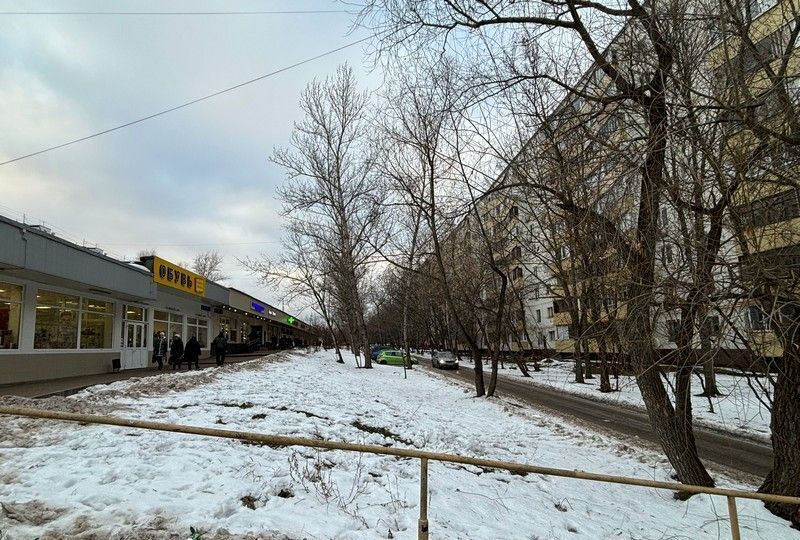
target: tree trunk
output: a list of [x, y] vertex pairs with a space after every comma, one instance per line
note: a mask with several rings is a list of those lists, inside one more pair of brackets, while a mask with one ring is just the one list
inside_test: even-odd
[[487, 397], [492, 397], [495, 393], [498, 375], [498, 357], [496, 354], [492, 354], [491, 361], [491, 369], [489, 385], [487, 392]]
[[360, 298], [358, 298], [357, 321], [360, 340], [362, 344], [362, 349], [364, 352], [364, 368], [368, 369], [372, 369], [371, 353], [366, 322], [364, 315], [363, 309], [361, 305]]
[[610, 373], [606, 348], [604, 339], [602, 337], [598, 339], [598, 354], [600, 362], [600, 392], [604, 393], [608, 393], [612, 391], [610, 380]]
[[516, 357], [516, 363], [523, 377], [530, 377], [530, 374], [526, 362], [525, 364], [525, 359], [522, 357]]
[[574, 370], [576, 383], [584, 383], [583, 356], [583, 341], [580, 337], [575, 339], [575, 347], [574, 356], [575, 366]]
[[342, 355], [336, 334], [335, 330], [328, 314], [327, 310], [324, 310], [324, 303], [319, 303], [322, 307], [323, 316], [328, 330], [331, 336], [333, 345], [337, 356], [337, 363], [345, 363]]
[[332, 328], [329, 328], [336, 353], [337, 357], [337, 363], [345, 364], [338, 342], [335, 333]]
[[701, 334], [701, 352], [703, 360], [704, 387], [704, 391], [702, 395], [709, 397], [715, 397], [720, 395], [717, 385], [714, 367], [715, 354], [711, 347], [711, 343], [709, 338]]
[[592, 371], [592, 365], [591, 356], [589, 352], [584, 360], [584, 367], [585, 379], [595, 379]]
[[[655, 363], [649, 363], [653, 368], [643, 370], [636, 378], [652, 426], [670, 463], [675, 470], [679, 481], [685, 483], [706, 486], [713, 486], [714, 482], [699, 459], [696, 448], [692, 425], [680, 419], [676, 413], [661, 379], [659, 370], [655, 368]], [[676, 497], [682, 498], [687, 494], [676, 494]]]
[[[773, 457], [772, 469], [758, 490], [761, 492], [800, 497], [800, 358], [794, 348], [796, 344], [790, 344], [782, 359], [780, 368], [774, 388], [771, 422]], [[775, 503], [765, 503], [766, 508], [776, 515], [791, 521], [794, 526], [800, 528], [800, 507]]]
[[485, 390], [483, 374], [481, 354], [480, 349], [476, 347], [472, 347], [472, 356], [474, 367], [474, 380], [477, 398], [485, 395]]

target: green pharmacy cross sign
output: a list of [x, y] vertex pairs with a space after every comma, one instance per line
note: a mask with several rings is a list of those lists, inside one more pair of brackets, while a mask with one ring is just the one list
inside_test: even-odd
[[296, 318], [292, 316], [288, 316], [287, 319], [287, 323], [290, 324], [294, 324], [294, 323], [296, 320]]

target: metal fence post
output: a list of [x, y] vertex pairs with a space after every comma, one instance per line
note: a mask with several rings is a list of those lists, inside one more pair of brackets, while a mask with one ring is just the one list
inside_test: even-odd
[[740, 540], [740, 533], [738, 519], [738, 515], [736, 505], [736, 499], [732, 496], [728, 496], [727, 498], [730, 521], [732, 540]]
[[420, 511], [418, 525], [418, 540], [429, 540], [428, 517], [428, 458], [421, 458], [420, 461]]

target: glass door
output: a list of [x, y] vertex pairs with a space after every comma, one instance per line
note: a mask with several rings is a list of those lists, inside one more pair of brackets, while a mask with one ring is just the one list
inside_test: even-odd
[[148, 352], [146, 335], [146, 323], [133, 321], [126, 321], [125, 324], [123, 340], [124, 342], [121, 354], [121, 369], [130, 369], [143, 368], [147, 366]]

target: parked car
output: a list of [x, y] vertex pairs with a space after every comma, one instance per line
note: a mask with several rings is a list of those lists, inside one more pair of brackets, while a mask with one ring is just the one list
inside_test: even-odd
[[386, 350], [392, 349], [392, 347], [388, 346], [374, 346], [371, 350], [371, 360], [376, 361], [380, 352]]
[[[377, 363], [379, 364], [400, 366], [404, 365], [404, 355], [403, 351], [392, 349], [388, 349], [380, 352], [377, 357]], [[412, 357], [411, 362], [412, 364], [416, 364], [419, 362]]]
[[440, 369], [459, 369], [459, 361], [451, 351], [431, 351], [432, 367]]

